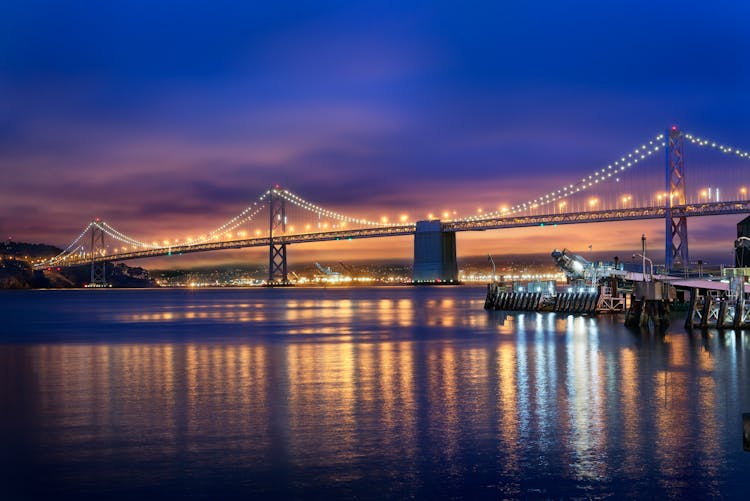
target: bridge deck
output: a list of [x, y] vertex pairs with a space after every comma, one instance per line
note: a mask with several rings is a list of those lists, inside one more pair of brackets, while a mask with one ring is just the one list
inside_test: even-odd
[[[606, 210], [586, 212], [520, 216], [509, 216], [485, 219], [475, 218], [458, 221], [450, 221], [443, 223], [443, 231], [460, 232], [551, 225], [576, 224], [666, 218], [666, 209], [663, 205], [652, 207]], [[270, 241], [268, 237], [209, 242], [193, 245], [179, 245], [96, 256], [92, 262], [118, 261], [219, 250], [269, 246]], [[417, 229], [415, 224], [405, 224], [370, 228], [284, 235], [274, 238], [275, 243], [295, 244], [313, 242], [413, 235]], [[672, 217], [690, 217], [750, 213], [750, 199], [741, 201], [715, 202], [676, 206], [672, 207]], [[72, 255], [54, 263], [54, 266], [73, 266], [92, 263], [91, 257], [77, 257]], [[49, 266], [49, 264], [39, 264], [34, 267], [39, 270]]]

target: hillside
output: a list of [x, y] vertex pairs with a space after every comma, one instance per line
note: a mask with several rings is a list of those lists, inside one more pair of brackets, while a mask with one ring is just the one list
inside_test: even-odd
[[[53, 267], [40, 271], [34, 271], [30, 263], [33, 259], [54, 257], [62, 250], [51, 245], [20, 242], [7, 241], [0, 244], [0, 289], [57, 288], [65, 288], [82, 287], [90, 281], [90, 268], [86, 266], [70, 268], [61, 268]], [[107, 280], [114, 287], [152, 287], [156, 285], [150, 276], [148, 270], [136, 267], [130, 267], [124, 264], [116, 264], [108, 263], [106, 272]]]

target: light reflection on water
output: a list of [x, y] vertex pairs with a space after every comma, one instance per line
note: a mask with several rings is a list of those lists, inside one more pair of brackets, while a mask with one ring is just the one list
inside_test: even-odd
[[750, 411], [747, 333], [684, 333], [679, 327], [663, 336], [625, 331], [619, 318], [594, 318], [532, 313], [511, 315], [482, 311], [482, 290], [466, 288], [388, 289], [237, 291], [117, 291], [3, 295], [1, 310], [7, 320], [0, 346], [0, 405], [3, 442], [9, 444], [1, 465], [12, 494], [133, 495], [146, 492], [185, 495], [253, 495], [269, 497], [502, 497], [642, 495], [679, 497], [738, 496], [750, 486], [745, 472], [750, 466], [750, 454], [741, 452], [740, 413]]

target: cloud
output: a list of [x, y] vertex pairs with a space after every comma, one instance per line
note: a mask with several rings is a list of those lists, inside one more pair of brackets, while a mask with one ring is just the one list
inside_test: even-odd
[[[743, 62], [750, 43], [740, 23], [748, 14], [746, 5], [730, 6], [728, 15], [702, 6], [676, 12], [660, 6], [586, 4], [577, 12], [568, 5], [550, 6], [542, 12], [527, 4], [467, 6], [458, 10], [435, 4], [366, 5], [305, 3], [289, 6], [200, 3], [192, 6], [130, 2], [127, 7], [95, 3], [84, 8], [11, 2], [0, 22], [0, 229], [18, 239], [65, 244], [93, 217], [100, 216], [143, 240], [209, 231], [238, 213], [276, 182], [323, 207], [370, 219], [407, 213], [415, 219], [446, 210], [466, 214], [530, 200], [601, 168], [674, 122], [739, 147], [750, 135], [748, 122], [750, 71]], [[637, 225], [582, 226], [553, 233], [530, 229], [460, 236], [464, 252], [523, 251], [548, 247], [547, 237], [559, 238], [571, 246], [585, 240], [602, 249], [623, 249], [643, 231], [663, 232], [658, 223]], [[712, 178], [708, 163], [688, 155], [690, 189], [722, 180], [722, 193], [731, 193], [745, 179], [740, 168]], [[713, 224], [690, 220], [691, 248], [701, 253], [730, 232], [732, 223]], [[653, 160], [655, 182], [643, 175], [643, 203], [663, 186], [663, 159]], [[408, 255], [404, 248], [373, 242], [352, 246], [353, 253]], [[310, 254], [337, 247], [310, 246]]]

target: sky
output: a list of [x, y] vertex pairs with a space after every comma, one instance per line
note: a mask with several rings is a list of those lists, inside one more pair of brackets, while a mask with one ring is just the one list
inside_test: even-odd
[[[5, 0], [0, 7], [0, 234], [5, 238], [66, 246], [94, 216], [107, 220], [123, 231], [144, 240], [209, 230], [238, 213], [271, 185], [279, 184], [324, 207], [363, 218], [408, 213], [415, 219], [450, 208], [462, 213], [529, 199], [590, 172], [675, 123], [750, 150], [749, 2], [572, 1], [568, 2], [374, 2], [74, 1]], [[459, 255], [544, 251], [557, 247], [608, 250], [638, 248], [644, 231], [663, 241], [664, 222], [637, 222], [620, 225], [587, 225], [555, 229], [554, 235], [534, 228], [459, 235]], [[408, 238], [296, 247], [297, 259], [409, 257], [413, 245]], [[728, 256], [738, 216], [691, 221], [691, 250], [708, 252], [720, 244]], [[223, 260], [222, 254], [212, 253], [207, 260]]]

